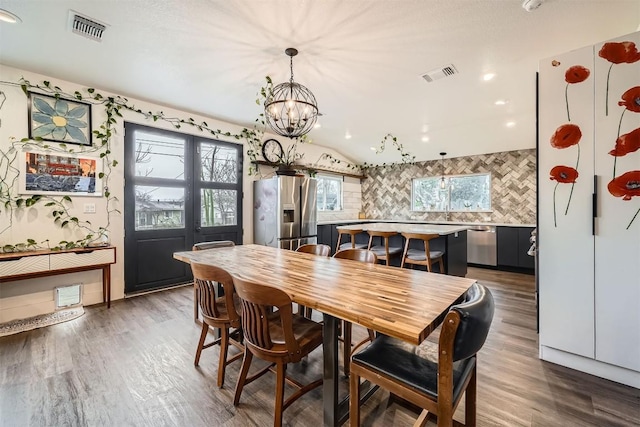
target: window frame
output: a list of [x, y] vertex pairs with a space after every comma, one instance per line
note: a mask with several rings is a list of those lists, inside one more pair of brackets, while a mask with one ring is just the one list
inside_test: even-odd
[[[492, 176], [491, 172], [479, 172], [479, 173], [432, 176], [427, 176], [412, 178], [411, 185], [411, 212], [465, 212], [480, 213], [493, 212], [492, 205]], [[488, 176], [489, 180], [488, 196], [489, 204], [488, 209], [451, 209], [451, 179], [466, 177], [471, 177], [473, 176]], [[443, 176], [446, 181], [446, 206], [444, 210], [440, 209], [416, 209], [415, 202], [415, 183], [416, 181], [432, 179], [438, 181], [438, 185]]]
[[[339, 212], [344, 211], [344, 177], [339, 177], [332, 175], [319, 174], [314, 178], [317, 180], [316, 193], [317, 200], [316, 202], [317, 212]], [[339, 209], [325, 209], [320, 209], [319, 204], [320, 200], [319, 191], [321, 184], [321, 180], [331, 180], [339, 182], [339, 193], [338, 197], [336, 201], [339, 205]]]

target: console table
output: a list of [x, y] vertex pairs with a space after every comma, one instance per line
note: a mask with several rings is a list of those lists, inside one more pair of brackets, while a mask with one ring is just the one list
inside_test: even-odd
[[116, 263], [116, 248], [112, 246], [103, 247], [85, 248], [55, 251], [51, 250], [42, 250], [0, 254], [0, 284], [5, 282], [93, 270], [102, 269], [103, 303], [107, 302], [107, 307], [110, 308], [111, 292], [111, 264]]

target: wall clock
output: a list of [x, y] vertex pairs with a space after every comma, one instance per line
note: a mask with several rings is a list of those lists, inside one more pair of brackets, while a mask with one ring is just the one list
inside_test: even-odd
[[283, 149], [280, 143], [275, 139], [268, 139], [263, 143], [262, 148], [262, 154], [264, 159], [268, 162], [272, 164], [276, 164], [280, 162], [282, 158], [283, 154]]

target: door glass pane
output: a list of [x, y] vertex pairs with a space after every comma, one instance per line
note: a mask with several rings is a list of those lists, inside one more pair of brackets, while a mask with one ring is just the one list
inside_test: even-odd
[[143, 186], [135, 185], [135, 230], [148, 230], [178, 228], [184, 228], [185, 224], [184, 199], [184, 188], [177, 188], [150, 186]]
[[201, 224], [203, 227], [237, 225], [237, 191], [233, 190], [201, 189]]
[[184, 165], [185, 139], [168, 136], [162, 136], [137, 130], [134, 137], [136, 146], [135, 157], [135, 176], [184, 180]]
[[237, 162], [238, 156], [237, 149], [232, 147], [218, 145], [214, 143], [201, 142], [201, 181], [209, 182], [232, 183], [237, 183]]

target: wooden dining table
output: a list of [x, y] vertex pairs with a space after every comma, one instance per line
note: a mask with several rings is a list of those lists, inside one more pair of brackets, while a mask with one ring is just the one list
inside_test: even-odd
[[463, 300], [466, 291], [476, 280], [419, 271], [319, 256], [270, 247], [250, 244], [199, 251], [174, 252], [174, 258], [187, 263], [194, 261], [223, 268], [233, 276], [275, 287], [284, 290], [295, 303], [323, 312], [323, 420], [325, 426], [337, 426], [348, 418], [348, 398], [340, 401], [338, 393], [338, 318], [414, 344], [419, 344], [441, 323], [450, 307]]

